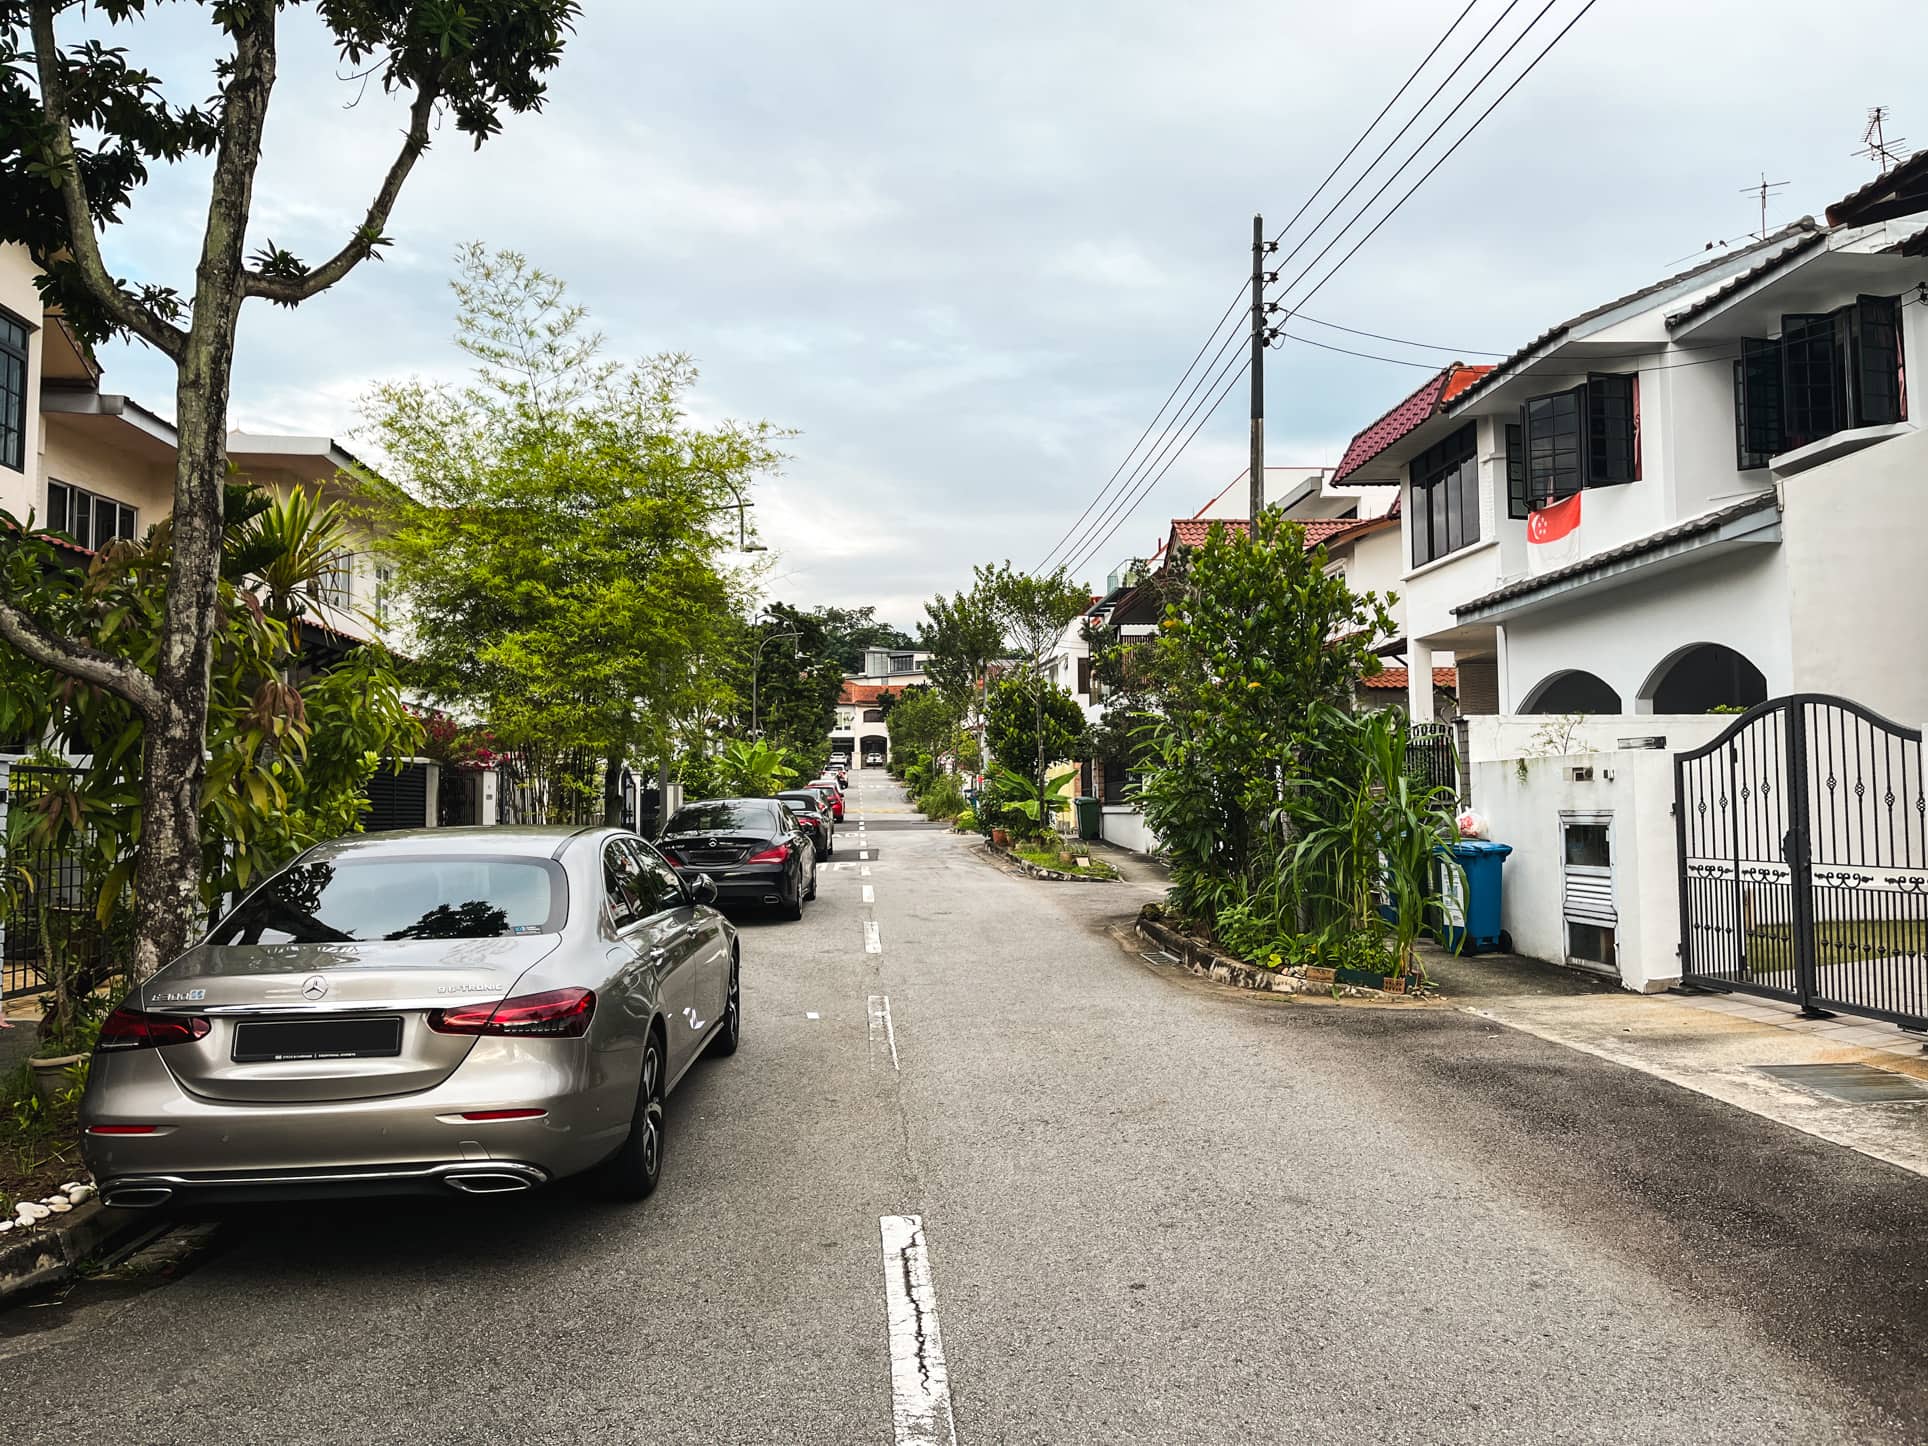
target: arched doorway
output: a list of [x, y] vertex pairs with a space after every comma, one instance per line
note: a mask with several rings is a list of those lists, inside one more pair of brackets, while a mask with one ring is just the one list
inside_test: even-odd
[[1524, 714], [1601, 714], [1616, 715], [1622, 712], [1621, 699], [1615, 690], [1600, 677], [1584, 670], [1568, 670], [1551, 675], [1533, 689], [1519, 711]]
[[1677, 651], [1657, 667], [1642, 692], [1656, 714], [1704, 714], [1718, 708], [1750, 707], [1766, 701], [1768, 694], [1765, 676], [1743, 655], [1723, 644], [1702, 643]]

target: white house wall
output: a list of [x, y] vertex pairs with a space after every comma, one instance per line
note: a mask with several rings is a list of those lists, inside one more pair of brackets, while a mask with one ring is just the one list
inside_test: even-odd
[[[1910, 727], [1928, 727], [1928, 561], [1928, 434], [1917, 429], [1788, 477], [1782, 484], [1796, 690], [1842, 694]], [[1904, 308], [1909, 417], [1919, 429], [1928, 417], [1928, 306]]]
[[19, 245], [0, 246], [0, 306], [30, 327], [24, 413], [24, 470], [18, 471], [0, 465], [0, 509], [24, 520], [30, 511], [41, 511], [45, 496], [37, 490], [38, 459], [42, 446], [39, 402], [44, 345], [41, 299], [33, 283], [36, 271], [24, 247]]
[[1662, 666], [1682, 650], [1699, 643], [1720, 643], [1742, 654], [1764, 674], [1770, 697], [1792, 690], [1793, 676], [1784, 545], [1751, 545], [1603, 592], [1597, 587], [1577, 591], [1570, 600], [1507, 620], [1500, 678], [1502, 713], [1520, 712], [1543, 682], [1559, 673], [1581, 669], [1599, 676], [1619, 694], [1624, 714], [1649, 711], [1639, 695]]

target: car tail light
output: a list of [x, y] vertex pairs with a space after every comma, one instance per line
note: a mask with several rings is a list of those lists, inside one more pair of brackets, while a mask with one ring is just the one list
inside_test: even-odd
[[790, 847], [786, 844], [781, 844], [749, 856], [744, 862], [753, 864], [760, 863], [783, 863], [790, 857]]
[[114, 1125], [110, 1124], [87, 1125], [85, 1133], [98, 1136], [126, 1136], [149, 1135], [157, 1133], [158, 1126], [149, 1124]]
[[211, 1026], [208, 1017], [146, 1014], [123, 1006], [116, 1009], [103, 1021], [98, 1038], [98, 1049], [109, 1050], [154, 1047], [193, 1042], [207, 1036]]
[[484, 1122], [531, 1119], [544, 1117], [548, 1111], [537, 1108], [511, 1108], [465, 1112], [461, 1114], [460, 1119], [472, 1122]]
[[685, 866], [685, 862], [676, 851], [668, 848], [659, 848], [659, 851], [664, 859], [673, 866], [680, 867]]
[[548, 991], [503, 1000], [493, 1004], [484, 1003], [430, 1011], [427, 1022], [433, 1031], [448, 1034], [554, 1037], [577, 1037], [585, 1034], [594, 1011], [595, 995], [591, 990], [572, 988]]

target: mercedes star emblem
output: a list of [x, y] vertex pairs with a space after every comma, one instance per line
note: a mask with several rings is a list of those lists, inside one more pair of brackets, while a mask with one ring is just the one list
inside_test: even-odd
[[311, 1000], [318, 1000], [326, 996], [329, 990], [329, 985], [324, 977], [318, 975], [310, 977], [303, 981], [300, 992], [304, 998]]

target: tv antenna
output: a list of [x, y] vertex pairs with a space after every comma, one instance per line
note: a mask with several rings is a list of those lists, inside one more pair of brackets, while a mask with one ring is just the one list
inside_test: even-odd
[[1758, 235], [1764, 240], [1768, 232], [1767, 211], [1769, 198], [1783, 189], [1790, 183], [1786, 181], [1774, 182], [1768, 181], [1763, 170], [1759, 183], [1742, 188], [1741, 194], [1758, 196], [1760, 223]]
[[1885, 175], [1904, 159], [1906, 142], [1903, 138], [1888, 139], [1885, 134], [1885, 125], [1891, 114], [1890, 108], [1884, 105], [1876, 105], [1869, 109], [1862, 139], [1865, 144], [1853, 154], [1873, 160], [1878, 167], [1878, 175]]

